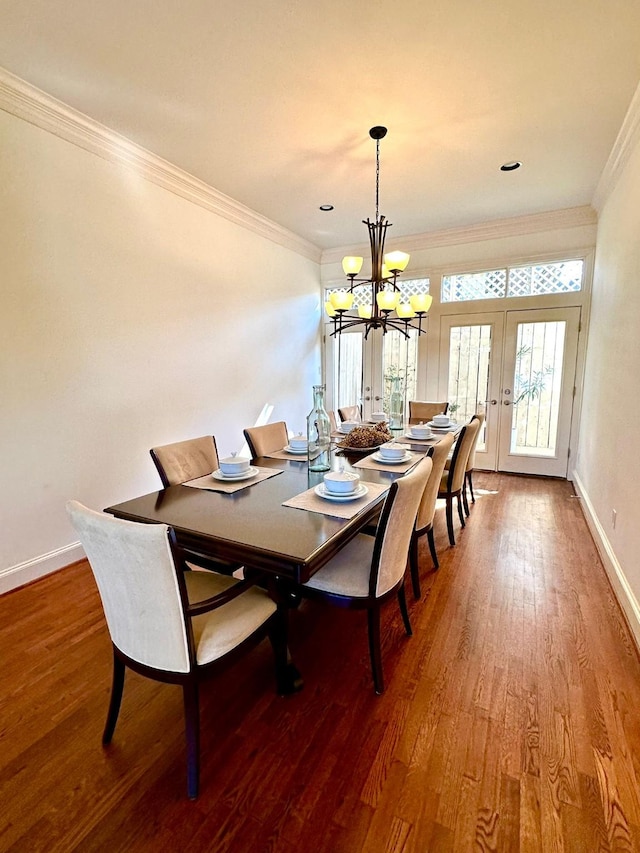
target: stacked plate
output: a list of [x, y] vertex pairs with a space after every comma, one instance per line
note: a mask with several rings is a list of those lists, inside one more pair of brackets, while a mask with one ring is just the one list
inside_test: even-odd
[[219, 469], [218, 469], [212, 473], [213, 478], [220, 481], [235, 482], [242, 481], [254, 477], [259, 473], [259, 468], [251, 466], [245, 471], [244, 471], [239, 474], [226, 474]]

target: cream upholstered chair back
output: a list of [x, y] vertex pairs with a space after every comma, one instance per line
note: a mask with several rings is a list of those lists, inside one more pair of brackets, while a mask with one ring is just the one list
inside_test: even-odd
[[285, 422], [282, 421], [244, 429], [244, 435], [253, 458], [261, 456], [274, 451], [280, 450], [288, 444], [288, 430]]
[[472, 471], [475, 466], [475, 459], [478, 442], [485, 420], [485, 413], [477, 413], [476, 416], [479, 422], [479, 426], [472, 444], [470, 450], [465, 470], [468, 471]]
[[452, 432], [444, 435], [434, 448], [431, 458], [432, 462], [432, 469], [421, 499], [416, 522], [416, 529], [421, 530], [432, 524], [434, 518], [437, 498], [442, 476], [447, 458], [453, 444], [454, 438]]
[[328, 414], [330, 423], [330, 427], [332, 432], [336, 432], [338, 429], [338, 425], [335, 411], [329, 409]]
[[470, 450], [478, 430], [480, 423], [476, 416], [473, 416], [470, 422], [463, 427], [459, 435], [450, 465], [449, 471], [445, 473], [446, 481], [446, 486], [445, 490], [454, 493], [460, 491], [463, 487], [466, 470], [466, 466]]
[[387, 500], [390, 505], [390, 510], [385, 503], [379, 525], [373, 552], [370, 594], [379, 597], [392, 588], [402, 577], [406, 569], [409, 547], [420, 501], [432, 468], [431, 458], [425, 458], [418, 463], [415, 468], [392, 484]]
[[446, 414], [448, 407], [448, 401], [439, 402], [421, 401], [409, 401], [409, 418], [410, 422], [429, 421], [437, 414]]
[[359, 421], [361, 417], [361, 411], [360, 406], [356, 405], [344, 407], [338, 409], [338, 413], [340, 417], [341, 421]]
[[214, 472], [218, 467], [218, 455], [214, 436], [204, 436], [153, 448], [149, 451], [160, 475], [164, 487], [183, 483], [196, 478]]
[[191, 668], [187, 627], [183, 608], [186, 594], [179, 584], [169, 537], [169, 528], [162, 524], [144, 524], [122, 520], [89, 509], [76, 501], [68, 501], [67, 511], [87, 556], [97, 584], [112, 642], [125, 655], [137, 662], [157, 669], [188, 673]]

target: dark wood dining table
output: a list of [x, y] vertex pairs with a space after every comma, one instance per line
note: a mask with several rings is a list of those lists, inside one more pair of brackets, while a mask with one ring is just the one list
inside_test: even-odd
[[[286, 501], [323, 482], [324, 473], [309, 472], [307, 459], [282, 460], [264, 456], [252, 461], [256, 467], [279, 469], [281, 473], [230, 494], [182, 485], [175, 485], [105, 508], [106, 512], [123, 519], [148, 523], [165, 523], [174, 529], [178, 543], [187, 550], [268, 573], [273, 594], [280, 597], [287, 594], [288, 582], [304, 583], [377, 516], [387, 494], [385, 490], [351, 518], [345, 519], [314, 511], [282, 505]], [[363, 458], [363, 454], [348, 454], [333, 447], [331, 456], [333, 469], [356, 470], [362, 481], [390, 486], [402, 474], [398, 471], [366, 468], [353, 469], [352, 465]], [[286, 692], [295, 692], [303, 686], [301, 675], [289, 657]], [[425, 454], [429, 447], [409, 444], [412, 450]]]
[[[280, 469], [282, 473], [230, 494], [176, 485], [107, 507], [105, 511], [123, 519], [152, 523], [166, 523], [174, 529], [179, 544], [215, 558], [262, 570], [297, 583], [304, 583], [377, 515], [384, 500], [386, 491], [352, 518], [346, 519], [281, 505], [287, 500], [322, 482], [324, 474], [309, 472], [307, 460], [283, 460], [261, 457], [252, 463], [259, 467]], [[390, 471], [357, 469], [362, 481], [390, 485], [400, 474]], [[337, 469], [342, 458], [346, 471], [362, 456], [338, 456], [334, 452], [332, 465]]]

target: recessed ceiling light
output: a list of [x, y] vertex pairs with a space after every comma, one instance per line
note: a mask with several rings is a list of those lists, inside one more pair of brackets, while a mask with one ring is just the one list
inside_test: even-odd
[[334, 208], [334, 206], [330, 204], [323, 204], [318, 208], [322, 211], [332, 211]]
[[520, 161], [511, 161], [507, 162], [500, 166], [500, 171], [508, 172], [516, 170], [520, 168], [522, 164]]

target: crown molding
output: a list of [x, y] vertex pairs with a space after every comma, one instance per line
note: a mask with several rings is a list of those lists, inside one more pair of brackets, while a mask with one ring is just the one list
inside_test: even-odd
[[215, 189], [188, 173], [12, 74], [0, 67], [0, 109], [7, 112], [108, 161], [134, 169], [137, 174], [180, 197], [301, 255], [317, 263], [321, 260], [321, 251], [318, 247]]
[[593, 197], [593, 205], [599, 213], [615, 187], [633, 151], [640, 142], [640, 84], [635, 92], [617, 137], [601, 175]]
[[[587, 205], [542, 213], [496, 220], [466, 227], [448, 229], [396, 238], [389, 242], [389, 247], [395, 246], [409, 252], [461, 244], [478, 242], [535, 233], [593, 225], [597, 224], [597, 215], [594, 209]], [[340, 262], [344, 255], [361, 253], [367, 250], [363, 243], [356, 246], [351, 246], [327, 250], [322, 253], [322, 263]]]

